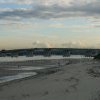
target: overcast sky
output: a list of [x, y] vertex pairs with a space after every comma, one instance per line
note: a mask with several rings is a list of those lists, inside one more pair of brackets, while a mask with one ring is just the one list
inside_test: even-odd
[[44, 47], [58, 47], [85, 48], [100, 48], [100, 0], [0, 0], [0, 49], [4, 49], [23, 48]]

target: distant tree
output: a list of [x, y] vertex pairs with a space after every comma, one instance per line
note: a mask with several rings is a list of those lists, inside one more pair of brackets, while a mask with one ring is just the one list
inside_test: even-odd
[[7, 51], [4, 49], [0, 51], [1, 53], [5, 53]]
[[100, 53], [93, 58], [99, 60], [100, 60]]

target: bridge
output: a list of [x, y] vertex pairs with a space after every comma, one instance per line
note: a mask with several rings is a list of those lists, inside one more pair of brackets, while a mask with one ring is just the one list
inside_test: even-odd
[[23, 56], [31, 57], [29, 56], [36, 56], [40, 55], [44, 56], [59, 55], [65, 56], [76, 55], [83, 55], [87, 57], [92, 57], [98, 54], [99, 52], [100, 54], [100, 49], [89, 49], [75, 48], [31, 48], [29, 49], [22, 49], [8, 50], [1, 50], [0, 53], [0, 57], [4, 57], [8, 56], [12, 57]]

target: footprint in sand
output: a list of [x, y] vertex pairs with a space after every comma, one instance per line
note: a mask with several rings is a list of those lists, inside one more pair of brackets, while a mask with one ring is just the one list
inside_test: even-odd
[[48, 90], [47, 92], [46, 90], [43, 94], [43, 96], [45, 96], [49, 94]]
[[78, 84], [79, 80], [80, 79], [73, 77], [71, 77], [67, 79], [64, 79], [64, 81], [73, 82], [77, 82]]
[[22, 94], [22, 97], [27, 98], [31, 96], [28, 94]]
[[100, 100], [100, 91], [98, 91], [93, 94], [92, 95], [90, 99], [91, 100]]
[[75, 92], [77, 90], [77, 86], [76, 85], [72, 85], [67, 89], [65, 91], [66, 93]]
[[79, 79], [72, 77], [66, 80], [66, 81], [70, 82], [72, 85], [69, 86], [65, 91], [66, 93], [75, 92], [77, 89], [77, 87], [79, 83]]
[[55, 79], [56, 83], [57, 82], [61, 81], [59, 79]]
[[66, 93], [70, 93], [70, 90], [68, 89], [65, 90]]

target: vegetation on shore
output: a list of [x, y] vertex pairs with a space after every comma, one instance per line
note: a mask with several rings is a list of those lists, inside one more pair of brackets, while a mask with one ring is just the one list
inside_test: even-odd
[[100, 53], [93, 58], [96, 59], [100, 60]]

